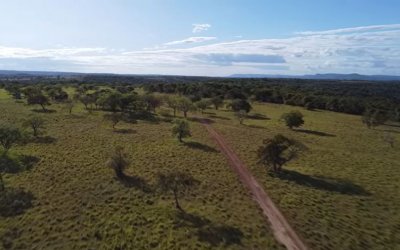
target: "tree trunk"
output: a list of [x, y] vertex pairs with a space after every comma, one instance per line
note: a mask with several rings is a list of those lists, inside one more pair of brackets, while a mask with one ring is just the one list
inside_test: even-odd
[[182, 136], [180, 132], [178, 135], [178, 138], [179, 142], [183, 143], [182, 142]]
[[174, 117], [176, 117], [176, 108], [172, 109], [174, 110]]
[[174, 190], [173, 193], [174, 193], [175, 205], [177, 209], [183, 212], [184, 211], [180, 205], [178, 199], [177, 190]]
[[44, 105], [42, 104], [40, 104], [44, 112], [46, 112], [46, 109]]
[[184, 111], [184, 117], [187, 118], [187, 111]]
[[33, 128], [33, 133], [34, 137], [38, 137], [37, 136], [38, 132], [37, 134], [37, 129]]
[[5, 189], [4, 183], [1, 171], [0, 174], [0, 191], [4, 191]]

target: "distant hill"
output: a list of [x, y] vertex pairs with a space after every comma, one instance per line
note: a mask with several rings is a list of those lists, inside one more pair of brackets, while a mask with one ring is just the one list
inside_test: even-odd
[[284, 75], [250, 74], [235, 74], [230, 77], [237, 78], [282, 78], [303, 79], [309, 79], [332, 80], [354, 80], [377, 81], [400, 81], [400, 76], [380, 75], [371, 75], [349, 74], [338, 74], [331, 73], [327, 74], [304, 75]]

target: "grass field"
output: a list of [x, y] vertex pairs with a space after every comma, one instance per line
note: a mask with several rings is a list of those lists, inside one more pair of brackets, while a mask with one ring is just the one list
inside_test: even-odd
[[[200, 124], [191, 123], [193, 136], [188, 144], [180, 145], [171, 135], [171, 124], [166, 122], [153, 123], [143, 122], [136, 124], [118, 124], [118, 129], [127, 129], [122, 133], [113, 132], [110, 124], [104, 123], [100, 113], [88, 114], [80, 108], [70, 116], [57, 105], [51, 105], [58, 112], [45, 114], [38, 114], [47, 120], [47, 136], [54, 138], [55, 142], [49, 143], [31, 143], [16, 147], [11, 151], [37, 157], [41, 160], [30, 171], [5, 175], [7, 188], [21, 188], [34, 194], [33, 207], [14, 217], [0, 217], [0, 234], [3, 245], [16, 249], [203, 249], [215, 248], [230, 249], [253, 249], [280, 248], [274, 239], [262, 214], [247, 192], [242, 186]], [[150, 188], [154, 186], [157, 173], [172, 169], [177, 169], [191, 173], [201, 184], [182, 200], [182, 205], [189, 215], [184, 218], [177, 216], [171, 196], [160, 194], [156, 191], [133, 187], [126, 187], [115, 179], [112, 170], [105, 167], [105, 163], [111, 151], [117, 145], [122, 145], [129, 156], [131, 164], [126, 173], [140, 177]], [[33, 107], [20, 103], [16, 103], [1, 92], [0, 105], [0, 120], [16, 123], [26, 115], [31, 114]]]
[[[269, 249], [282, 248], [274, 239], [267, 222], [254, 202], [229, 167], [226, 160], [209, 137], [202, 125], [196, 122], [190, 122], [193, 136], [183, 146], [171, 137], [171, 124], [167, 122], [150, 122], [140, 121], [136, 124], [118, 123], [119, 133], [112, 130], [111, 125], [103, 121], [101, 112], [88, 113], [79, 105], [70, 116], [57, 105], [51, 105], [55, 113], [37, 114], [47, 120], [47, 135], [50, 140], [39, 143], [30, 143], [13, 148], [12, 152], [36, 157], [40, 160], [31, 170], [5, 176], [7, 188], [22, 188], [34, 195], [33, 206], [17, 216], [0, 217], [0, 235], [3, 246], [15, 249], [198, 249]], [[268, 116], [245, 120], [243, 125], [233, 118], [233, 114], [225, 110], [216, 111], [211, 109], [204, 115], [213, 121], [213, 125], [225, 138], [248, 166], [311, 249], [400, 249], [400, 149], [399, 145], [392, 148], [381, 140], [384, 130], [390, 130], [400, 142], [400, 127], [382, 126], [375, 129], [368, 129], [361, 124], [360, 117], [329, 112], [300, 110], [305, 116], [306, 123], [301, 131], [290, 131], [278, 120], [282, 113], [300, 108], [281, 105], [265, 104], [253, 104], [253, 112]], [[264, 167], [257, 164], [256, 151], [264, 139], [281, 132], [302, 142], [310, 149], [297, 160], [284, 167], [290, 171], [280, 178], [270, 176]], [[201, 184], [182, 200], [182, 205], [189, 214], [184, 217], [178, 216], [173, 206], [171, 196], [159, 194], [153, 187], [157, 173], [170, 169], [177, 169], [190, 172]], [[115, 179], [112, 170], [105, 167], [105, 163], [112, 149], [118, 145], [123, 146], [132, 162], [126, 173], [140, 177], [149, 190], [138, 187], [126, 187]], [[13, 101], [4, 91], [0, 90], [0, 121], [19, 124], [21, 119], [32, 113], [33, 107]]]
[[[300, 109], [305, 116], [305, 124], [301, 131], [291, 131], [279, 121], [281, 114], [293, 110], [299, 110], [297, 107], [269, 104], [253, 104], [253, 113], [258, 113], [268, 117], [268, 119], [247, 119], [241, 127], [230, 112], [220, 111], [209, 116], [217, 122], [213, 124], [225, 137], [251, 169], [256, 177], [263, 183], [265, 188], [312, 249], [400, 249], [400, 199], [399, 195], [400, 185], [400, 146], [391, 147], [381, 139], [384, 132], [390, 132], [400, 141], [400, 126], [381, 126], [374, 129], [368, 129], [362, 124], [359, 116], [355, 116], [324, 111], [309, 111]], [[303, 143], [309, 148], [300, 158], [287, 166], [288, 173], [280, 178], [269, 175], [264, 167], [257, 164], [256, 152], [263, 139], [270, 137], [280, 132]]]

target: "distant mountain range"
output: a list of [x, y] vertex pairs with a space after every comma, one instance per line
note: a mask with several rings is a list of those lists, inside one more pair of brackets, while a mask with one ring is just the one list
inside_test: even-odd
[[308, 79], [331, 80], [354, 80], [377, 81], [400, 81], [400, 76], [382, 75], [371, 75], [349, 74], [338, 74], [331, 73], [327, 74], [304, 75], [270, 75], [264, 74], [235, 74], [230, 77], [237, 78], [280, 78], [301, 79]]
[[[354, 81], [358, 80], [363, 81], [400, 81], [400, 76], [384, 75], [364, 75], [353, 73], [355, 74], [339, 74], [330, 73], [326, 74], [304, 75], [281, 75], [259, 74], [234, 74], [226, 78], [271, 78], [294, 79], [304, 79], [327, 80], [341, 80]], [[139, 76], [154, 77], [156, 76], [161, 77], [186, 77], [175, 75], [176, 76], [162, 75], [156, 75], [158, 74], [151, 75], [129, 74], [122, 74], [100, 73], [89, 73], [67, 72], [36, 71], [27, 71], [5, 70], [0, 70], [0, 77], [4, 78], [13, 77], [59, 77], [81, 77], [87, 75], [99, 75], [132, 76], [141, 77]], [[200, 78], [208, 78], [206, 77], [197, 77]], [[192, 78], [196, 78], [195, 76]]]

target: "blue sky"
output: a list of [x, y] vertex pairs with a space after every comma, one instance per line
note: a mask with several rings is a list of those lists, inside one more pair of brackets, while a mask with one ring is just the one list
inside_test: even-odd
[[0, 5], [0, 69], [121, 73], [144, 74], [174, 74], [224, 76], [239, 73], [270, 74], [304, 74], [323, 73], [400, 74], [400, 1], [390, 0], [275, 0], [192, 0], [107, 0], [1, 0]]

